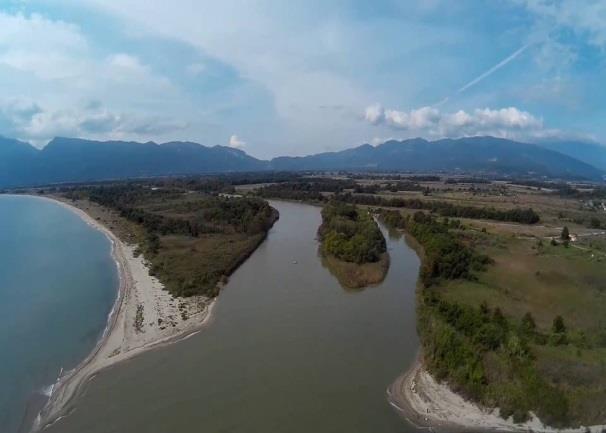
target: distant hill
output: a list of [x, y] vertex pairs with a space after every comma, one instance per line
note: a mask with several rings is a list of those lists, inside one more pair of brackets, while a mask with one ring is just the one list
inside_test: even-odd
[[104, 142], [71, 138], [56, 138], [49, 142], [43, 149], [39, 150], [24, 142], [0, 137], [0, 186], [4, 187], [65, 182], [76, 182], [141, 177], [196, 174], [213, 172], [252, 171], [267, 169], [268, 163], [250, 156], [240, 150], [222, 146], [209, 147], [189, 142], [171, 142], [162, 144], [115, 141]]
[[279, 157], [271, 161], [272, 168], [278, 170], [369, 170], [436, 171], [497, 174], [504, 175], [524, 175], [531, 174], [542, 176], [568, 178], [600, 179], [604, 172], [589, 164], [555, 151], [533, 144], [522, 143], [493, 137], [471, 137], [466, 138], [429, 141], [419, 138], [400, 141], [391, 140], [374, 147], [368, 144], [338, 152], [329, 152], [303, 157]]
[[606, 146], [604, 145], [593, 142], [569, 141], [563, 141], [557, 140], [555, 141], [550, 141], [538, 142], [537, 144], [545, 148], [556, 151], [592, 165], [606, 172]]
[[0, 187], [30, 186], [53, 183], [78, 182], [144, 177], [269, 170], [299, 171], [304, 170], [368, 170], [427, 172], [433, 171], [519, 175], [533, 174], [540, 176], [599, 180], [605, 172], [585, 162], [580, 161], [581, 157], [590, 159], [591, 153], [574, 158], [539, 145], [522, 143], [491, 137], [481, 137], [439, 140], [431, 142], [420, 138], [401, 141], [388, 141], [375, 147], [368, 144], [338, 152], [321, 153], [304, 157], [279, 157], [269, 161], [259, 160], [240, 150], [222, 146], [210, 147], [191, 142], [147, 143], [116, 141], [104, 142], [71, 138], [54, 138], [41, 151], [27, 143], [0, 136]]

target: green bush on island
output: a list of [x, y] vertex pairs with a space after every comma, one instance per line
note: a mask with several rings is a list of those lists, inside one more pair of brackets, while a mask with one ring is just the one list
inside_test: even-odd
[[381, 257], [386, 251], [386, 242], [376, 223], [370, 214], [352, 205], [338, 202], [331, 202], [322, 209], [322, 223], [318, 231], [322, 246], [322, 251], [341, 260], [360, 264], [379, 261]]

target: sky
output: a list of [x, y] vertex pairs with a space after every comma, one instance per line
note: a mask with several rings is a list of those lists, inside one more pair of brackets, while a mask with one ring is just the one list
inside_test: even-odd
[[40, 147], [56, 136], [162, 142], [179, 140], [236, 147], [260, 158], [334, 151], [366, 143], [420, 136], [431, 139], [489, 134], [523, 141], [562, 140], [606, 141], [606, 0], [427, 0], [423, 1], [359, 0], [220, 1], [188, 0], [0, 0], [0, 135], [22, 139]]

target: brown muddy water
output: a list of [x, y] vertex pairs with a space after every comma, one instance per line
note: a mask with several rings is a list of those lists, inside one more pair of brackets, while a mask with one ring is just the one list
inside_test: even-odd
[[386, 399], [386, 388], [413, 363], [418, 347], [415, 318], [415, 288], [420, 263], [416, 253], [401, 239], [387, 237], [392, 266], [382, 284], [357, 291], [346, 291], [320, 262], [316, 234], [321, 218], [319, 208], [295, 203], [271, 202], [280, 211], [280, 218], [263, 244], [233, 275], [219, 297], [210, 325], [189, 339], [144, 354], [100, 373], [76, 400], [74, 412], [44, 431], [67, 433], [178, 433], [182, 432], [237, 433], [299, 432], [304, 433], [399, 433], [416, 431], [395, 412]]

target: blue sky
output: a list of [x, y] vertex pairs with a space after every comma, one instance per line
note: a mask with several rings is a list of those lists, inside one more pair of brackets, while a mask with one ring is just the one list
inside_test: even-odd
[[17, 137], [41, 147], [54, 136], [155, 141], [186, 140], [239, 147], [256, 156], [297, 155], [340, 149], [368, 142], [376, 144], [387, 139], [420, 136], [431, 138], [489, 134], [530, 141], [548, 139], [606, 140], [606, 0], [537, 0], [315, 1], [292, 1], [98, 0], [3, 0], [0, 4], [0, 135]]

